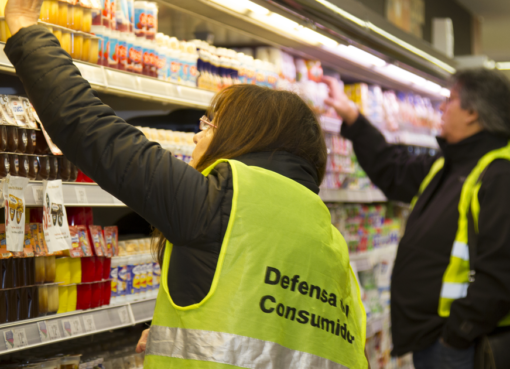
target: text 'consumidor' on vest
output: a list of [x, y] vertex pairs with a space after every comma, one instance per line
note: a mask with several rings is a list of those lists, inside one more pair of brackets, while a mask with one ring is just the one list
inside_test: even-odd
[[[296, 307], [287, 306], [278, 301], [274, 296], [266, 295], [260, 299], [260, 309], [267, 314], [276, 313], [279, 317], [293, 321], [302, 324], [306, 324], [310, 323], [311, 326], [341, 337], [351, 344], [355, 339], [348, 329], [347, 323], [339, 319], [333, 320], [309, 312], [303, 309], [298, 310]], [[344, 305], [341, 299], [338, 301], [336, 294], [327, 292], [327, 290], [319, 286], [313, 285], [305, 281], [301, 281], [299, 275], [295, 275], [291, 278], [282, 274], [279, 269], [267, 266], [265, 276], [264, 283], [270, 285], [278, 286], [285, 290], [298, 293], [309, 298], [318, 300], [337, 309], [332, 309], [332, 313], [342, 311], [347, 319], [349, 315], [349, 305]], [[342, 308], [338, 309], [338, 305]]]

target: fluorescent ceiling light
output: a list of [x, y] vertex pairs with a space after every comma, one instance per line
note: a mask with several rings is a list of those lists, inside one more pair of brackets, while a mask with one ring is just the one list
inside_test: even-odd
[[[209, 0], [237, 12], [247, 15], [252, 18], [300, 39], [310, 44], [321, 46], [327, 50], [355, 63], [373, 69], [378, 73], [401, 83], [418, 88], [426, 92], [438, 94], [442, 96], [449, 96], [449, 90], [444, 88], [437, 84], [392, 64], [388, 64], [385, 60], [352, 45], [341, 45], [335, 40], [311, 29], [303, 26], [294, 21], [279, 14], [270, 12], [268, 9], [263, 7], [248, 0]], [[371, 22], [365, 22], [349, 14], [325, 0], [315, 0], [350, 20], [363, 26], [368, 26]], [[444, 64], [455, 72], [454, 69], [443, 63]], [[420, 50], [415, 48], [418, 51], [428, 55]], [[510, 61], [507, 66], [510, 70]], [[414, 48], [412, 45], [406, 44], [410, 47]], [[438, 59], [437, 62], [442, 63]]]
[[510, 70], [510, 62], [500, 62], [496, 63], [496, 68], [499, 70]]
[[329, 9], [349, 20], [357, 24], [362, 27], [366, 27], [366, 22], [363, 20], [345, 11], [333, 4], [328, 1], [322, 0], [315, 0], [320, 3]]
[[248, 8], [245, 6], [248, 1], [238, 0], [211, 0], [211, 1], [221, 5], [235, 11], [243, 14], [247, 12]]
[[344, 45], [338, 45], [335, 49], [330, 50], [346, 59], [350, 60], [360, 65], [367, 67], [384, 67], [387, 63], [382, 59], [375, 56], [356, 47], [351, 45], [348, 46]]
[[297, 29], [297, 34], [302, 38], [311, 40], [314, 43], [319, 43], [328, 47], [336, 47], [338, 44], [338, 42], [332, 39], [317, 32], [306, 27], [300, 26]]
[[448, 64], [412, 45], [402, 40], [369, 22], [356, 17], [353, 15], [343, 10], [326, 0], [315, 0], [336, 13], [358, 25], [365, 28], [369, 29], [406, 49], [438, 66], [448, 72], [452, 74], [456, 72], [456, 69], [452, 67]]
[[441, 95], [445, 97], [449, 98], [451, 93], [450, 94], [450, 90], [446, 88], [442, 88], [440, 92], [440, 96]]
[[269, 10], [266, 8], [250, 1], [246, 1], [247, 4], [245, 5], [246, 7], [247, 8], [254, 13], [258, 14], [265, 15], [269, 14]]

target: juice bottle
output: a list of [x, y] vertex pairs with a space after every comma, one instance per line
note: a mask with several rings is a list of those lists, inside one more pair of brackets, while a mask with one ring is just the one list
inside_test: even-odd
[[116, 26], [116, 30], [120, 31], [121, 32], [129, 32], [130, 21], [129, 16], [128, 4], [127, 0], [116, 0], [116, 11], [115, 16]]
[[121, 70], [127, 70], [127, 58], [128, 38], [128, 34], [126, 33], [121, 32], [119, 35], [118, 45], [117, 49], [118, 67]]
[[83, 310], [90, 309], [91, 304], [92, 292], [92, 284], [90, 283], [83, 283], [78, 285], [77, 286], [77, 300], [76, 309], [79, 310]]
[[111, 282], [111, 303], [113, 304], [117, 302], [118, 292], [119, 292], [118, 287], [119, 282], [118, 279], [118, 274], [119, 258], [121, 257], [113, 257], [111, 260], [110, 276]]
[[47, 315], [56, 314], [59, 308], [59, 292], [58, 285], [54, 284], [56, 285], [48, 285], [48, 310]]
[[57, 24], [58, 22], [58, 10], [59, 6], [57, 0], [45, 0], [42, 5], [39, 19], [42, 21], [53, 24]]
[[152, 67], [151, 52], [151, 48], [152, 46], [150, 41], [146, 40], [142, 43], [143, 50], [142, 48], [142, 73], [145, 75], [150, 76], [151, 74]]
[[96, 37], [98, 37], [97, 62], [97, 64], [102, 65], [103, 65], [103, 53], [105, 38], [105, 27], [101, 25], [93, 25], [91, 28], [91, 34]]
[[62, 35], [60, 43], [61, 43], [61, 47], [69, 54], [71, 54], [72, 43], [71, 36], [71, 31], [66, 30], [62, 30]]
[[134, 31], [134, 0], [126, 0], [127, 2], [128, 15], [129, 27], [129, 33], [133, 33]]
[[79, 33], [72, 33], [71, 36], [71, 50], [70, 55], [75, 59], [80, 60], [82, 59], [83, 47], [83, 35]]
[[118, 69], [118, 63], [119, 65], [117, 50], [120, 33], [121, 32], [115, 31], [111, 31], [110, 34], [109, 38], [108, 55], [108, 67]]
[[83, 8], [79, 5], [70, 5], [68, 8], [70, 24], [69, 27], [70, 28], [74, 30], [81, 31], [83, 26]]
[[58, 1], [58, 19], [57, 24], [63, 27], [70, 27], [72, 21], [70, 20], [71, 13], [69, 10], [70, 5], [65, 1]]
[[82, 8], [83, 12], [82, 21], [82, 26], [81, 31], [88, 33], [92, 32], [91, 31], [92, 21], [92, 9], [88, 8]]
[[146, 276], [147, 296], [148, 298], [152, 296], [153, 290], [153, 267], [152, 258], [150, 254], [147, 254], [145, 260]]
[[152, 2], [146, 2], [146, 29], [145, 34], [146, 38], [151, 40], [155, 39], [156, 34], [158, 29], [158, 7], [156, 3]]
[[147, 1], [135, 1], [134, 4], [134, 32], [137, 37], [145, 37], [146, 32], [147, 16], [146, 11], [147, 5]]
[[54, 256], [46, 256], [44, 257], [45, 263], [45, 283], [53, 283], [55, 282], [56, 274], [56, 257]]

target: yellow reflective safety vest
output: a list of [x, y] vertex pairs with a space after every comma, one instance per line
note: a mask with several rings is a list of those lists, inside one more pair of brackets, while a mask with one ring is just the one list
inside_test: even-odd
[[173, 247], [168, 242], [165, 253], [160, 288], [146, 349], [145, 368], [190, 368], [225, 369], [238, 368], [271, 369], [321, 368], [334, 369], [369, 367], [364, 352], [366, 336], [366, 316], [355, 275], [350, 267], [348, 249], [343, 237], [331, 224], [330, 213], [320, 197], [295, 181], [268, 170], [244, 164], [234, 160], [220, 160], [203, 172], [206, 177], [219, 162], [229, 161], [233, 179], [233, 196], [231, 213], [210, 291], [200, 303], [185, 307], [177, 306], [173, 301], [168, 288], [168, 270]]
[[[478, 233], [478, 220], [480, 209], [478, 194], [481, 184], [481, 176], [489, 165], [494, 161], [500, 159], [510, 160], [510, 142], [509, 145], [500, 149], [494, 150], [483, 156], [469, 175], [465, 181], [461, 191], [461, 195], [458, 208], [459, 214], [458, 227], [455, 240], [453, 245], [449, 264], [443, 276], [443, 281], [440, 296], [438, 314], [442, 317], [449, 317], [452, 303], [457, 299], [466, 297], [471, 276], [470, 257], [468, 242], [468, 216], [470, 209], [474, 222], [475, 233]], [[433, 165], [429, 173], [422, 183], [418, 194], [412, 201], [411, 205], [413, 208], [419, 197], [434, 177], [444, 167], [444, 158], [440, 158]], [[510, 314], [499, 322], [499, 326], [505, 326], [510, 325]]]

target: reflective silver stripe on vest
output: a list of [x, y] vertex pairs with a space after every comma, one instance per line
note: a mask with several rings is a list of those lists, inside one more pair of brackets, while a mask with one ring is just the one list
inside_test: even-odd
[[467, 244], [456, 241], [455, 240], [452, 251], [452, 256], [458, 257], [459, 258], [463, 260], [469, 261], [469, 249]]
[[238, 367], [254, 369], [307, 369], [311, 368], [332, 369], [349, 369], [344, 366], [324, 358], [307, 353], [290, 349], [276, 343], [238, 335], [211, 331], [175, 328], [153, 325], [150, 330], [146, 351], [146, 355], [152, 355], [194, 360], [198, 360], [232, 365]]
[[467, 296], [467, 291], [469, 284], [470, 283], [443, 283], [440, 296], [444, 298], [456, 299], [461, 298]]

